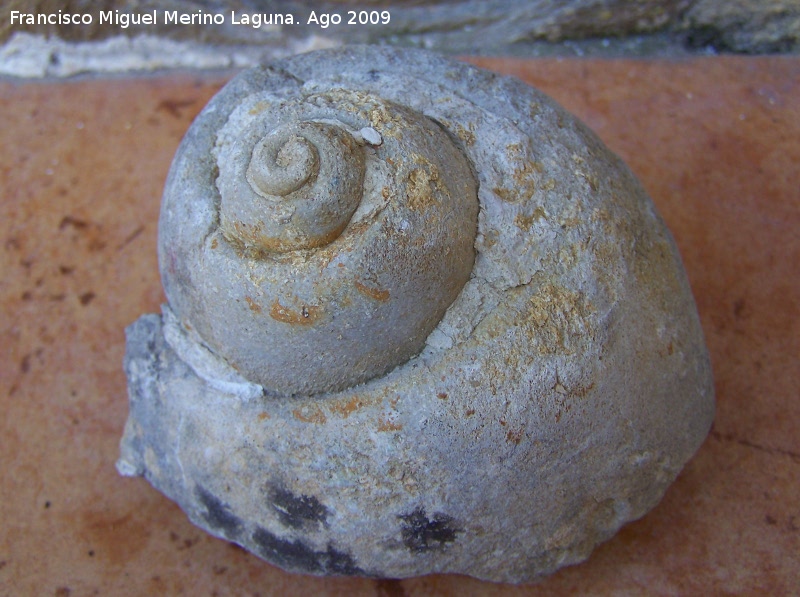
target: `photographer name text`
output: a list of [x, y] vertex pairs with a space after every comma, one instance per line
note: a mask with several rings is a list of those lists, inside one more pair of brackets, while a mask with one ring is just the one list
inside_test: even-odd
[[206, 12], [201, 10], [189, 13], [165, 10], [159, 11], [154, 9], [150, 12], [130, 13], [117, 10], [109, 11], [100, 11], [96, 14], [86, 13], [69, 13], [61, 10], [51, 13], [26, 13], [14, 10], [10, 12], [10, 25], [91, 25], [96, 22], [101, 25], [110, 25], [125, 29], [131, 26], [178, 25], [240, 25], [254, 28], [296, 25], [314, 26], [325, 29], [332, 25], [387, 25], [392, 18], [389, 10], [349, 10], [344, 13], [311, 11], [308, 17], [301, 19], [290, 13], [244, 13], [233, 11], [227, 14]]

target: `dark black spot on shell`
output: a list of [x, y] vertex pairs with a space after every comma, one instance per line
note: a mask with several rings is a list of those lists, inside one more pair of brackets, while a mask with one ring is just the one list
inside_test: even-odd
[[447, 544], [455, 541], [457, 533], [464, 531], [455, 524], [455, 518], [442, 513], [436, 513], [429, 519], [424, 508], [420, 507], [409, 514], [398, 516], [402, 521], [402, 539], [405, 546], [412, 552], [420, 553], [432, 550], [443, 550]]
[[316, 551], [299, 540], [290, 540], [281, 538], [258, 526], [252, 537], [258, 548], [259, 555], [268, 561], [286, 569], [319, 574], [340, 575], [363, 575], [363, 571], [357, 566], [355, 560], [348, 554], [337, 550], [329, 543], [325, 551]]
[[297, 495], [284, 488], [274, 487], [270, 492], [270, 504], [278, 516], [281, 523], [285, 526], [297, 529], [308, 523], [316, 523], [325, 524], [329, 511], [315, 496]]
[[203, 517], [209, 525], [216, 529], [223, 531], [227, 538], [235, 538], [240, 532], [242, 527], [242, 523], [240, 519], [231, 513], [229, 507], [202, 487], [197, 486], [196, 491], [196, 495], [205, 508], [206, 512]]

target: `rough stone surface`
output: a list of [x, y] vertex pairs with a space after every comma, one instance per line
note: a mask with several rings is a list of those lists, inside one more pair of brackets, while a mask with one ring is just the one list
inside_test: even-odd
[[[125, 73], [172, 69], [222, 69], [253, 66], [264, 52], [263, 48], [239, 48], [222, 51], [218, 48], [191, 42], [179, 42], [150, 35], [144, 35], [133, 38], [117, 36], [100, 41], [78, 42], [72, 43], [56, 38], [47, 39], [41, 35], [17, 32], [0, 49], [0, 75], [24, 78], [67, 77], [90, 73]], [[293, 53], [291, 47], [289, 52], [279, 54]]]
[[[287, 0], [225, 0], [213, 3], [200, 3], [194, 0], [106, 0], [101, 4], [84, 0], [59, 1], [55, 0], [11, 0], [0, 11], [0, 40], [17, 31], [43, 33], [74, 41], [104, 38], [118, 34], [139, 35], [146, 33], [213, 43], [270, 43], [277, 40], [307, 35], [312, 27], [305, 27], [312, 10], [318, 15], [335, 12], [343, 16], [343, 24], [312, 28], [318, 33], [354, 42], [373, 42], [383, 38], [413, 39], [428, 34], [452, 44], [460, 44], [467, 40], [474, 42], [476, 29], [480, 31], [481, 39], [494, 45], [512, 43], [536, 38], [554, 40], [594, 36], [627, 34], [650, 31], [672, 24], [693, 1], [686, 0], [535, 0], [523, 3], [510, 3], [505, 0], [471, 0], [422, 2], [397, 0], [354, 3], [347, 0], [309, 3]], [[229, 18], [224, 25], [213, 24], [179, 25], [165, 23], [163, 17], [158, 25], [131, 25], [125, 28], [113, 23], [100, 24], [96, 17], [92, 25], [10, 25], [10, 11], [53, 13], [60, 9], [66, 13], [117, 11], [129, 15], [151, 14], [153, 10], [168, 10], [191, 15], [197, 12], [251, 14], [290, 14], [304, 26], [263, 25], [259, 28], [232, 25]], [[379, 26], [353, 26], [346, 23], [348, 10], [390, 10], [391, 20]]]
[[698, 0], [685, 14], [683, 25], [689, 33], [687, 39], [690, 45], [697, 47], [710, 47], [720, 52], [765, 53], [777, 53], [795, 51], [800, 47], [800, 3], [796, 0], [730, 0], [721, 2], [716, 0]]
[[[161, 68], [192, 61], [200, 68], [223, 64], [252, 66], [260, 53], [273, 59], [310, 48], [356, 43], [374, 43], [421, 47], [457, 54], [544, 56], [556, 55], [601, 56], [676, 56], [706, 52], [769, 53], [796, 53], [800, 47], [800, 8], [795, 0], [535, 0], [514, 4], [503, 0], [469, 0], [424, 2], [395, 0], [354, 3], [347, 0], [320, 2], [225, 0], [208, 4], [189, 0], [106, 0], [100, 3], [83, 0], [13, 0], [0, 7], [0, 42], [5, 41], [17, 52], [22, 46], [26, 62], [36, 61], [36, 68], [59, 76], [75, 68], [75, 56], [91, 52], [84, 70], [113, 70], [108, 53], [117, 56], [128, 46], [124, 62], [129, 70]], [[163, 17], [154, 25], [99, 23], [98, 13], [102, 10], [129, 16], [175, 11], [180, 14], [221, 13], [227, 17], [224, 24], [168, 24]], [[10, 25], [11, 10], [30, 13], [90, 13], [96, 17], [91, 25]], [[294, 25], [263, 24], [259, 27], [232, 24], [231, 11], [239, 15], [294, 15]], [[392, 19], [378, 25], [347, 25], [349, 10], [389, 11]], [[323, 26], [308, 22], [312, 9], [316, 15], [335, 13], [343, 17], [344, 24]], [[181, 55], [167, 58], [149, 38], [160, 38], [167, 47], [182, 46]], [[80, 42], [114, 39], [110, 47], [102, 43], [87, 45]], [[15, 73], [24, 72], [17, 58]], [[53, 61], [41, 60], [45, 53]]]
[[[714, 413], [710, 367], [692, 298], [672, 238], [628, 169], [586, 128], [543, 95], [518, 82], [423, 53], [359, 48], [339, 52], [311, 54], [242, 74], [227, 87], [203, 112], [219, 122], [244, 99], [276, 77], [315, 94], [335, 86], [379, 95], [441, 122], [476, 168], [481, 209], [473, 274], [418, 356], [384, 376], [337, 393], [286, 399], [261, 394], [196, 342], [177, 301], [178, 318], [146, 316], [129, 328], [126, 360], [131, 406], [118, 467], [124, 475], [139, 474], [177, 502], [196, 524], [290, 570], [319, 574], [404, 577], [436, 572], [457, 572], [491, 580], [529, 581], [587, 557], [595, 545], [652, 508], [706, 435]], [[213, 225], [217, 203], [210, 188], [202, 195], [172, 196], [162, 209], [162, 245], [196, 248]], [[183, 143], [200, 148], [209, 117], [202, 115]], [[170, 302], [177, 286], [192, 279], [165, 273]], [[182, 225], [169, 223], [177, 212]]]

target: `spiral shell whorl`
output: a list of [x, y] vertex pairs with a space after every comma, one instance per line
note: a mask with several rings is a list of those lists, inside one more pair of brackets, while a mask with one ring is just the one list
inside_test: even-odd
[[247, 179], [252, 189], [264, 198], [275, 196], [283, 197], [301, 188], [311, 176], [316, 176], [319, 170], [319, 155], [314, 145], [293, 131], [297, 127], [291, 127], [288, 131], [284, 129], [272, 132], [259, 143], [254, 150], [247, 172]]
[[324, 246], [337, 237], [347, 225], [361, 200], [365, 165], [363, 149], [353, 135], [344, 128], [335, 124], [306, 121], [281, 125], [264, 136], [253, 148], [243, 182], [240, 172], [220, 169], [222, 195], [221, 210], [221, 226], [227, 240], [258, 250], [277, 253]]
[[169, 264], [166, 269], [168, 296], [176, 314], [214, 352], [250, 381], [262, 385], [269, 394], [279, 396], [328, 394], [377, 378], [420, 353], [426, 340], [469, 279], [474, 264], [478, 214], [477, 185], [468, 159], [442, 126], [419, 111], [364, 91], [335, 88], [308, 90], [291, 81], [278, 91], [252, 92], [227, 105], [228, 116], [213, 129], [214, 143], [210, 153], [216, 162], [215, 191], [218, 199], [208, 213], [209, 231], [200, 239], [196, 236], [184, 260], [192, 283], [172, 284]]

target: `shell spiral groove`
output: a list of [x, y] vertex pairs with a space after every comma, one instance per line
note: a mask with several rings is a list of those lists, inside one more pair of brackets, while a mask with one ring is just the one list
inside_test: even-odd
[[307, 138], [297, 134], [292, 128], [288, 131], [275, 131], [263, 139], [254, 149], [253, 156], [247, 171], [247, 178], [254, 191], [266, 198], [273, 196], [283, 197], [295, 191], [305, 184], [309, 177], [316, 176], [319, 170], [319, 155], [314, 145]]
[[297, 122], [280, 126], [266, 135], [254, 146], [245, 175], [248, 185], [239, 184], [234, 195], [222, 195], [221, 225], [227, 239], [262, 251], [283, 252], [304, 249], [313, 249], [329, 243], [342, 232], [360, 203], [365, 169], [364, 151], [350, 132], [334, 124], [315, 122]]

